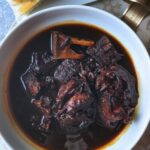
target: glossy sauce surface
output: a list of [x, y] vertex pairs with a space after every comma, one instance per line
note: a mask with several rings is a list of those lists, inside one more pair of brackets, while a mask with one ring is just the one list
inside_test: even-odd
[[124, 55], [123, 59], [118, 63], [127, 69], [130, 73], [136, 77], [134, 68], [132, 62], [125, 49], [117, 40], [110, 35], [104, 31], [97, 28], [93, 26], [77, 23], [72, 24], [67, 23], [67, 24], [58, 25], [45, 30], [39, 33], [31, 39], [21, 48], [21, 52], [19, 53], [11, 70], [9, 85], [9, 101], [12, 112], [17, 123], [31, 140], [32, 140], [39, 145], [48, 149], [49, 150], [77, 150], [81, 149], [82, 150], [87, 149], [92, 150], [100, 147], [108, 143], [116, 137], [125, 127], [123, 124], [118, 130], [110, 130], [103, 127], [99, 126], [95, 123], [89, 127], [90, 128], [81, 134], [67, 135], [62, 132], [59, 129], [51, 133], [51, 135], [47, 135], [38, 131], [32, 127], [31, 122], [31, 116], [38, 113], [36, 109], [31, 103], [29, 98], [25, 92], [23, 88], [20, 80], [20, 76], [25, 72], [31, 61], [31, 56], [33, 51], [37, 51], [50, 50], [51, 47], [50, 42], [50, 34], [52, 30], [60, 31], [68, 35], [81, 38], [89, 39], [97, 41], [101, 35], [107, 35], [111, 40], [111, 41], [117, 50]]

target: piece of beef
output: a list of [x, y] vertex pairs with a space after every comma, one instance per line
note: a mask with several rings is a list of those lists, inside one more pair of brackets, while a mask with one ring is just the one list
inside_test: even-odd
[[33, 98], [41, 96], [41, 94], [46, 93], [44, 92], [48, 90], [47, 89], [53, 90], [51, 89], [53, 89], [57, 86], [57, 82], [53, 77], [49, 76], [40, 75], [40, 76], [34, 71], [30, 68], [28, 68], [28, 69], [21, 77], [21, 81], [29, 97]]
[[52, 50], [54, 57], [54, 59], [79, 59], [83, 58], [83, 55], [75, 52], [71, 47], [73, 45], [88, 46], [92, 46], [94, 43], [94, 41], [82, 39], [77, 38], [69, 36], [66, 35], [61, 32], [55, 31], [53, 31], [51, 35], [51, 44]]
[[46, 75], [47, 75], [51, 72], [53, 68], [57, 66], [58, 63], [54, 60], [52, 55], [51, 55], [47, 52], [42, 52], [44, 53], [40, 52], [33, 52], [31, 61], [30, 68], [34, 71], [39, 74]]
[[123, 120], [125, 117], [125, 113], [123, 108], [119, 106], [117, 107], [115, 108], [117, 108], [115, 112], [115, 109], [112, 110], [112, 106], [110, 105], [112, 105], [110, 101], [111, 101], [111, 97], [110, 93], [105, 92], [100, 98], [99, 100], [98, 113], [99, 111], [98, 118], [98, 124], [99, 124], [110, 129], [118, 128], [116, 127], [120, 125], [119, 124], [123, 122]]
[[89, 55], [93, 58], [102, 66], [109, 65], [116, 62], [121, 59], [121, 53], [120, 55], [112, 44], [108, 37], [106, 36], [102, 36], [96, 43], [94, 46], [88, 48], [86, 52]]
[[97, 77], [96, 82], [96, 86], [97, 92], [99, 96], [99, 108], [98, 106], [99, 114], [99, 122], [103, 123], [104, 125], [105, 126], [109, 128], [113, 128], [117, 127], [118, 123], [122, 122], [123, 123], [128, 123], [132, 118], [133, 112], [134, 114], [135, 106], [137, 105], [138, 95], [136, 89], [136, 85], [134, 77], [126, 70], [122, 67], [118, 65], [112, 65], [107, 68], [105, 68], [101, 69], [100, 75]]
[[56, 67], [57, 63], [58, 64], [57, 62], [53, 60], [52, 56], [47, 53], [48, 52], [40, 53], [34, 52], [32, 55], [31, 63], [28, 68], [25, 72], [26, 73], [23, 73], [21, 77], [21, 81], [26, 91], [29, 96], [34, 97], [38, 95], [41, 90], [50, 86], [52, 87], [54, 84], [54, 80], [52, 76], [49, 74], [52, 74], [53, 67]]
[[61, 107], [56, 107], [58, 108], [56, 111], [56, 117], [61, 127], [68, 133], [73, 133], [78, 132], [86, 128], [94, 122], [95, 118], [96, 110], [94, 98], [87, 84], [81, 81], [77, 80], [71, 80], [66, 83], [66, 84], [61, 86], [59, 92], [61, 91], [61, 97], [58, 93], [59, 100]]
[[54, 73], [54, 78], [58, 80], [63, 83], [68, 81], [69, 80], [75, 75], [79, 72], [79, 67], [80, 69], [79, 65], [79, 61], [77, 60], [67, 59], [63, 61], [57, 68]]
[[50, 97], [46, 96], [42, 96], [39, 100], [33, 99], [32, 99], [31, 103], [35, 105], [42, 113], [43, 114], [48, 117], [50, 114], [51, 109], [50, 106], [52, 105], [53, 101], [54, 100]]
[[100, 68], [100, 66], [94, 59], [90, 57], [87, 57], [83, 59], [80, 63], [80, 70], [79, 75], [82, 79], [86, 80], [92, 89], [94, 90], [95, 86], [95, 80], [97, 75], [99, 74], [101, 66]]
[[52, 112], [51, 106], [53, 103], [53, 99], [50, 97], [46, 96], [42, 96], [39, 100], [33, 99], [32, 99], [31, 103], [35, 105], [36, 107], [40, 112], [42, 116], [40, 123], [37, 125], [39, 129], [44, 131], [47, 132], [48, 132], [49, 129], [51, 124]]
[[37, 77], [36, 76], [35, 72], [30, 68], [28, 68], [26, 72], [21, 76], [21, 81], [23, 85], [24, 88], [28, 94], [28, 95], [35, 96], [38, 94], [41, 89], [41, 84]]
[[60, 104], [60, 108], [62, 104], [63, 106], [64, 100], [66, 97], [67, 96], [71, 95], [74, 91], [77, 84], [77, 82], [73, 79], [72, 79], [66, 83], [63, 83], [60, 87], [59, 92], [58, 90], [58, 94], [56, 98], [56, 102], [59, 106]]
[[59, 114], [58, 112], [58, 118], [57, 116], [58, 121], [62, 128], [66, 130], [68, 133], [72, 133], [81, 131], [81, 130], [86, 128], [94, 122], [95, 115], [95, 111], [94, 108], [91, 103], [92, 103], [92, 101], [89, 96], [88, 93], [77, 93], [72, 97], [71, 97], [67, 103], [66, 103], [64, 111], [61, 113]]

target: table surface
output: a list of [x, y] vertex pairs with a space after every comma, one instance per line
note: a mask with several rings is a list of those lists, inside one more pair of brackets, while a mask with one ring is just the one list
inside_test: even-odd
[[[14, 15], [12, 10], [6, 0], [0, 0], [0, 41], [3, 39], [9, 30], [12, 24], [15, 20], [15, 15]], [[106, 10], [107, 11], [108, 11], [119, 17], [121, 17], [124, 11], [127, 7], [128, 5], [124, 2], [121, 0], [101, 0], [88, 5]], [[141, 24], [138, 29], [137, 31], [137, 35], [138, 35], [145, 45], [149, 53], [150, 53], [150, 16], [148, 16]], [[149, 125], [146, 131], [141, 139], [138, 143], [134, 148], [134, 150], [150, 150], [150, 125]], [[11, 150], [11, 148], [10, 148], [0, 134], [0, 150]], [[38, 10], [39, 9], [44, 7], [44, 4], [43, 6], [39, 6]]]

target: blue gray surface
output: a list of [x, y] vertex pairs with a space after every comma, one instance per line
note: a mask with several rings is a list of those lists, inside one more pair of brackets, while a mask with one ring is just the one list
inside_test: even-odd
[[14, 17], [13, 11], [6, 0], [0, 0], [0, 43], [3, 38], [4, 38], [12, 24], [15, 20], [15, 15]]
[[[9, 30], [11, 26], [14, 22], [15, 20], [15, 16], [12, 9], [11, 8], [7, 1], [8, 0], [0, 0], [0, 44], [2, 40], [5, 36]], [[97, 0], [74, 0], [76, 1], [72, 0], [57, 0], [51, 1], [47, 0], [49, 1], [42, 1], [44, 2], [40, 5], [40, 9], [38, 6], [33, 12], [35, 12], [39, 10], [43, 9], [47, 7], [50, 7], [58, 5], [73, 4], [82, 4], [89, 3]]]

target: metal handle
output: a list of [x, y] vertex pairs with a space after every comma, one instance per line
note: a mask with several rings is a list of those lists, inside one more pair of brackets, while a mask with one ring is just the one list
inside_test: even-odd
[[148, 0], [125, 0], [125, 1], [130, 3], [129, 7], [128, 8], [124, 13], [122, 17], [122, 20], [126, 22], [133, 30], [137, 30], [138, 27], [144, 18], [149, 14], [150, 10], [150, 1]]
[[131, 2], [137, 3], [146, 7], [150, 7], [150, 1], [148, 0], [123, 0], [129, 3], [133, 3]]

